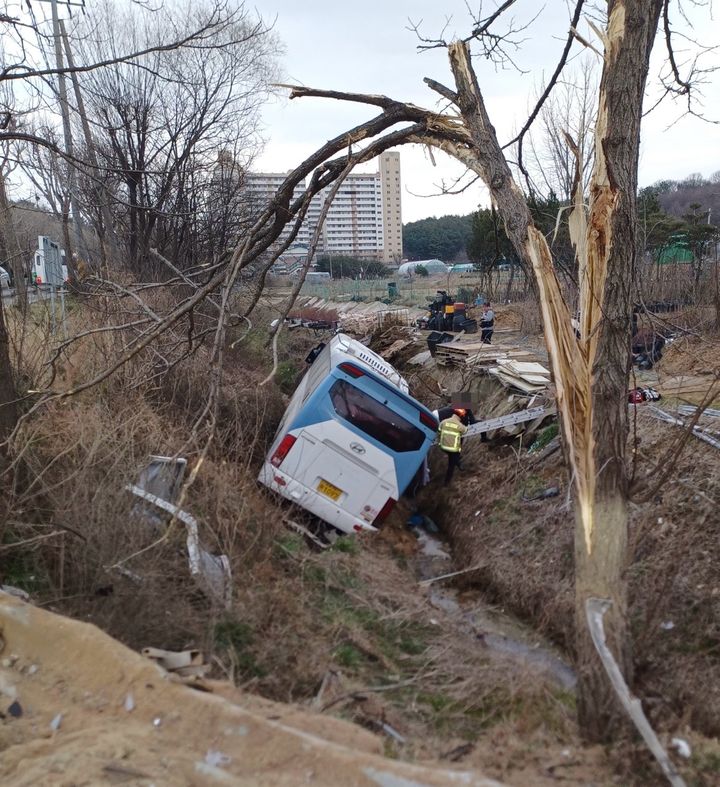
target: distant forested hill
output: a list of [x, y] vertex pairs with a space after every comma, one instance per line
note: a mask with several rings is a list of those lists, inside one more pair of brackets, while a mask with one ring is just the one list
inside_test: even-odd
[[699, 206], [696, 210], [704, 212], [710, 211], [710, 223], [716, 224], [720, 223], [720, 170], [706, 179], [698, 173], [690, 175], [683, 180], [679, 181], [666, 180], [658, 182], [651, 187], [656, 192], [659, 204], [670, 215], [682, 218], [692, 210], [692, 206]]
[[472, 235], [472, 214], [464, 216], [450, 215], [437, 218], [428, 218], [403, 225], [403, 256], [410, 260], [417, 260], [437, 258], [445, 262], [458, 262], [467, 260], [466, 246]]

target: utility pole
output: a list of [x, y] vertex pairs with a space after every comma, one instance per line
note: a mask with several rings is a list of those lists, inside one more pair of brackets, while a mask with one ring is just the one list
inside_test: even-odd
[[[62, 46], [58, 8], [58, 0], [38, 0], [42, 2], [50, 2], [52, 19], [55, 57], [58, 81], [58, 96], [60, 101], [65, 151], [68, 157], [73, 157], [73, 148], [69, 109], [62, 51]], [[65, 164], [70, 207], [72, 214], [75, 239], [75, 245], [77, 252], [83, 259], [87, 259], [87, 251], [80, 223], [80, 212], [77, 200], [77, 181], [74, 165], [66, 160]], [[71, 248], [67, 248], [66, 259], [71, 278], [76, 279], [75, 267]], [[65, 245], [69, 246], [68, 216], [66, 206], [63, 206], [63, 222], [65, 226]], [[63, 5], [84, 7], [84, 3], [76, 3], [69, 0], [63, 0]]]

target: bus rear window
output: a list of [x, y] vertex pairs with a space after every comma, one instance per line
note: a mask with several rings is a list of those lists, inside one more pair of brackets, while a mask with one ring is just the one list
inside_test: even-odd
[[396, 452], [407, 452], [419, 450], [423, 444], [425, 437], [422, 431], [383, 404], [345, 380], [336, 380], [329, 392], [334, 411], [342, 418], [368, 435]]

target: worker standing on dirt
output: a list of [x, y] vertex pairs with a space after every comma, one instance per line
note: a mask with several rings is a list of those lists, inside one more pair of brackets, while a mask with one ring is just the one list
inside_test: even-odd
[[456, 468], [461, 469], [461, 445], [462, 437], [468, 429], [462, 421], [467, 414], [464, 408], [455, 408], [451, 416], [441, 421], [439, 429], [439, 447], [448, 455], [448, 465], [444, 482], [445, 486], [449, 485]]
[[481, 337], [482, 343], [490, 344], [494, 329], [494, 320], [495, 316], [493, 311], [489, 302], [482, 305], [482, 314], [480, 319]]

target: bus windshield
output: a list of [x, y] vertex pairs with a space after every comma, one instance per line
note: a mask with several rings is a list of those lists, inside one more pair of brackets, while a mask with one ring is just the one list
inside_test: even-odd
[[329, 391], [332, 405], [337, 415], [393, 451], [398, 453], [418, 451], [422, 447], [426, 437], [420, 429], [409, 422], [388, 407], [345, 380], [335, 380]]

